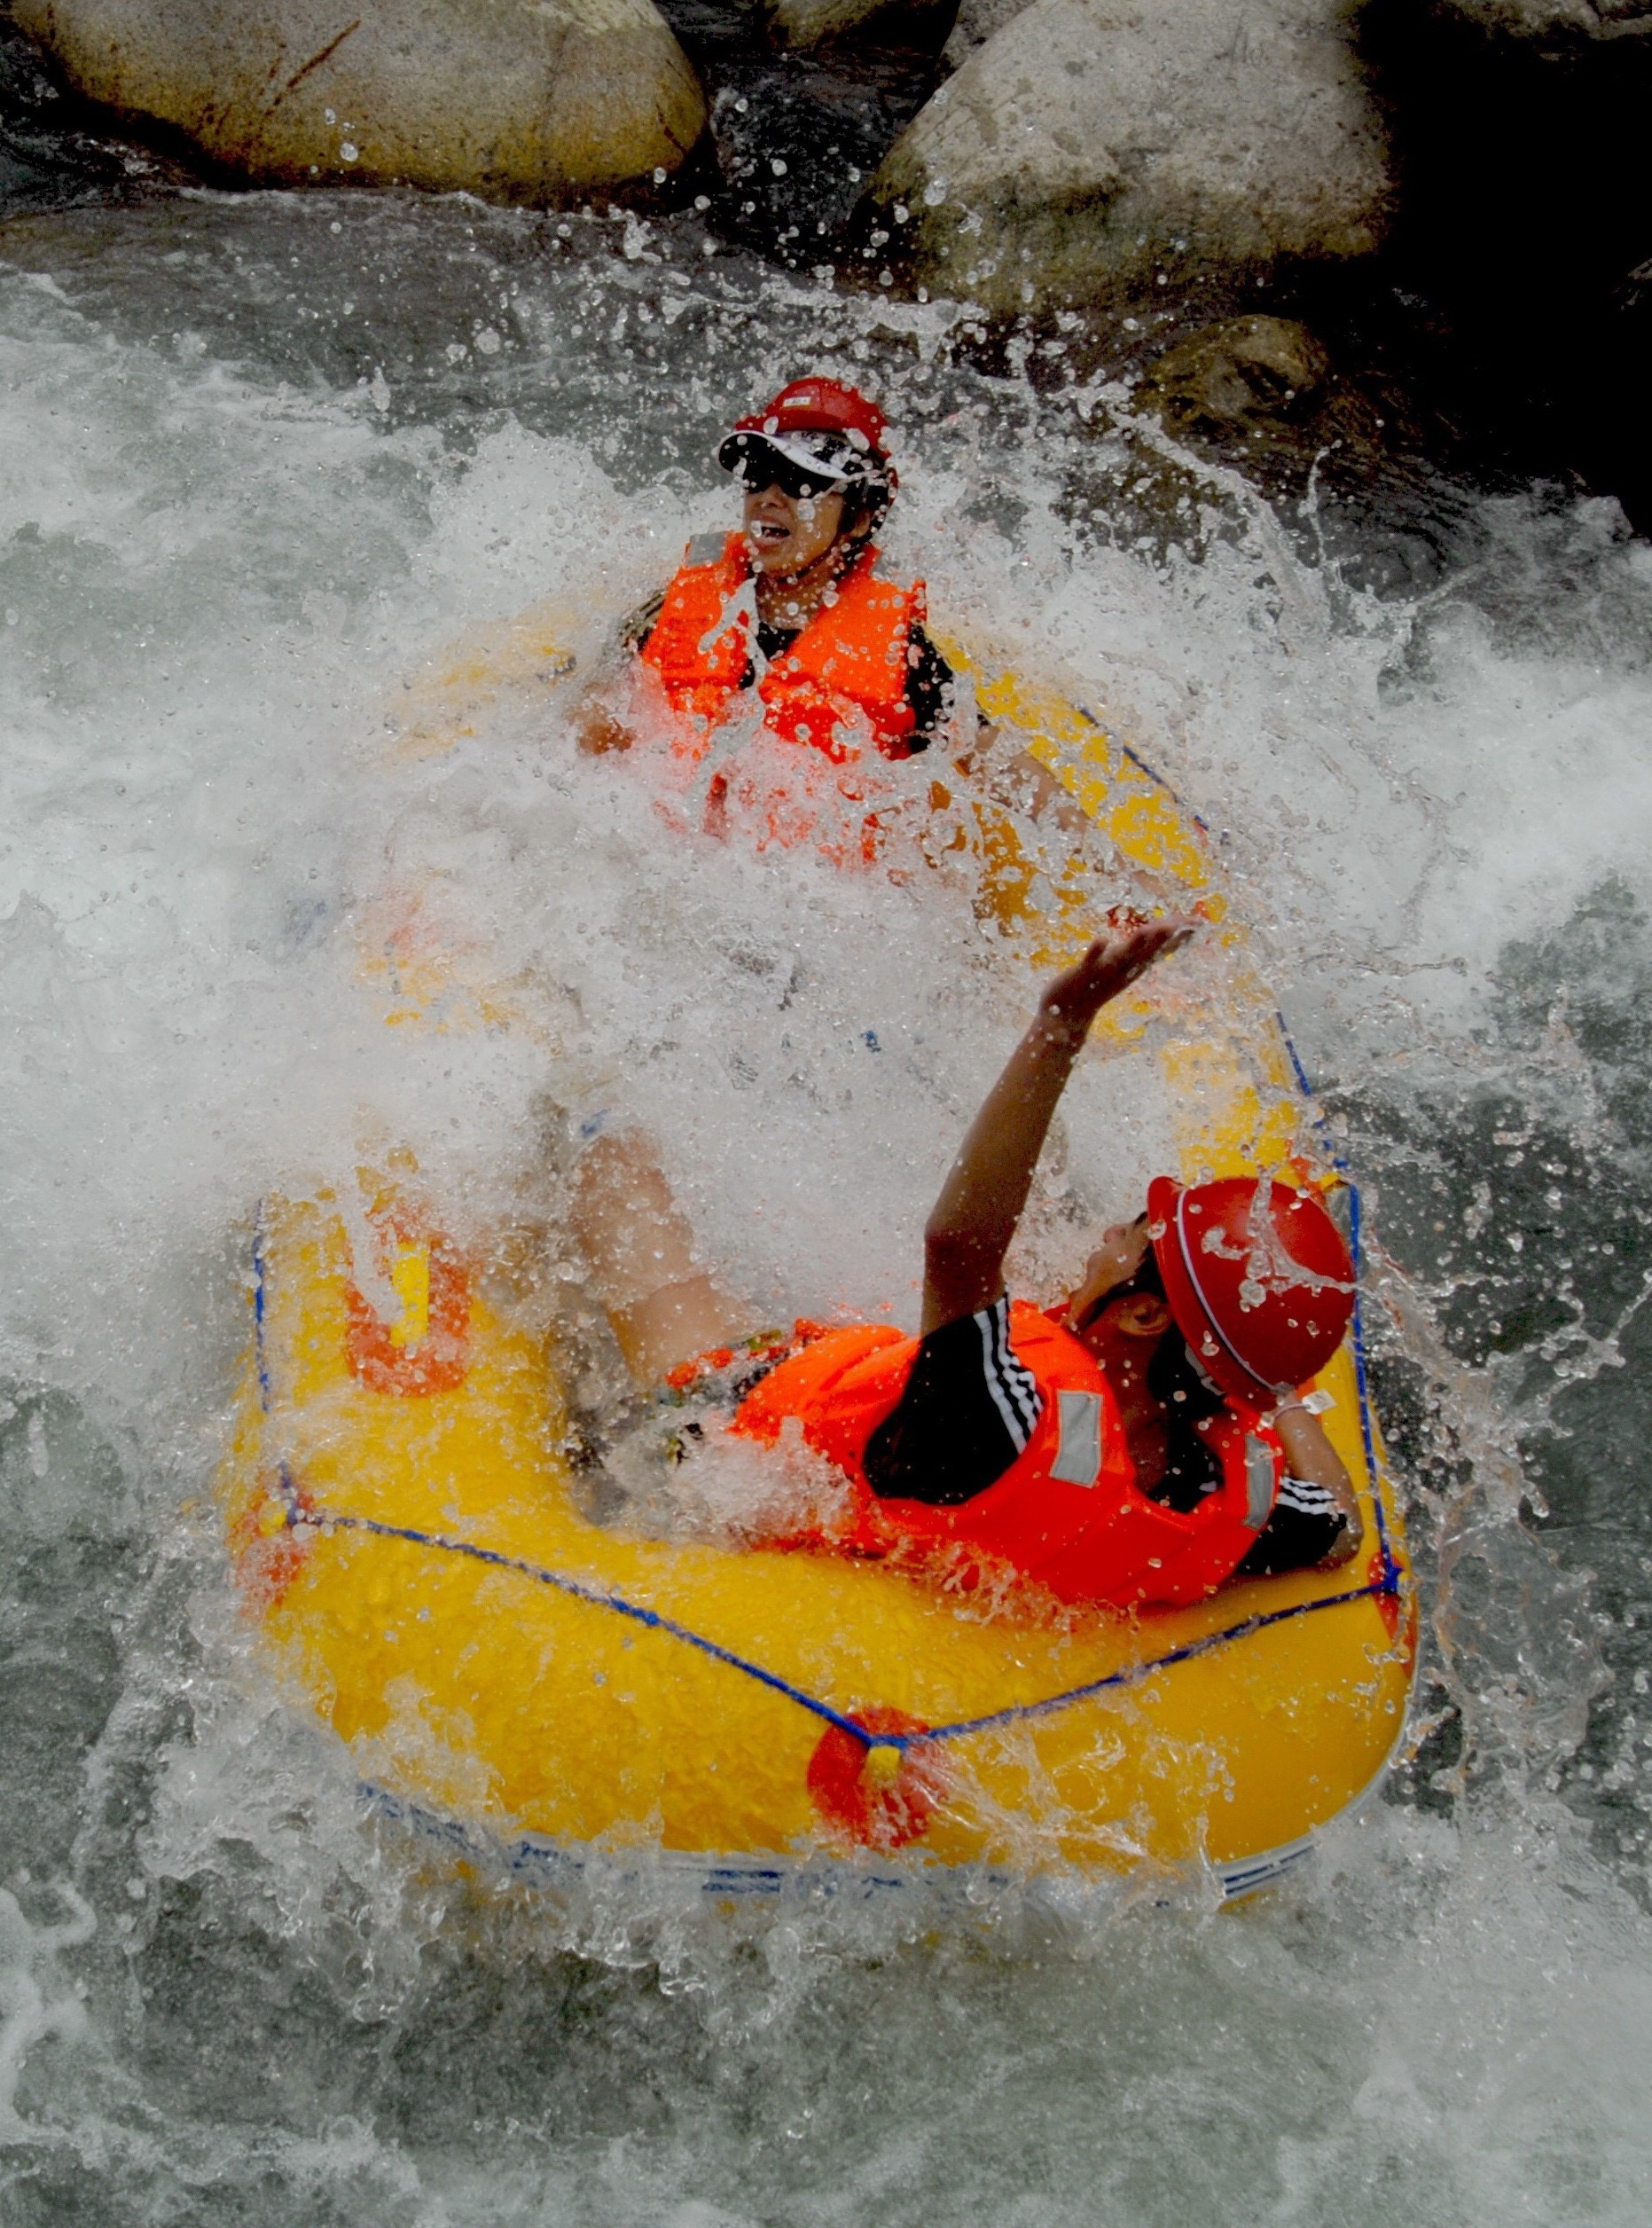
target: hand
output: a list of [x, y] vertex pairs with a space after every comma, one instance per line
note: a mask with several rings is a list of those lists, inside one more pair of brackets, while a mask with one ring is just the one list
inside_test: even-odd
[[1187, 941], [1197, 923], [1177, 914], [1152, 922], [1134, 914], [1118, 917], [1074, 967], [1050, 983], [1040, 1000], [1037, 1014], [976, 1115], [925, 1228], [924, 1333], [981, 1309], [1003, 1291], [1003, 1261], [1025, 1205], [1033, 1174], [1054, 1110], [1072, 1072], [1091, 1024], [1104, 1005], [1143, 973], [1162, 953]]
[[1095, 940], [1075, 966], [1053, 979], [1040, 999], [1040, 1014], [1049, 1022], [1084, 1034], [1104, 1007], [1138, 978], [1161, 957], [1185, 945], [1200, 924], [1188, 915], [1170, 914], [1153, 921], [1121, 907], [1109, 915], [1109, 930]]

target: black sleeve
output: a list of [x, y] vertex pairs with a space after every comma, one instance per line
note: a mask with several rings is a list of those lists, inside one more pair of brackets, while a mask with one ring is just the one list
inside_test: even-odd
[[933, 1331], [922, 1341], [901, 1400], [868, 1441], [863, 1469], [877, 1496], [912, 1499], [936, 1506], [960, 1506], [996, 1483], [1026, 1446], [1042, 1407], [1035, 1381], [1009, 1343], [1009, 1300], [1002, 1297], [991, 1306]]
[[909, 632], [907, 654], [910, 671], [905, 694], [916, 724], [906, 740], [907, 751], [915, 754], [928, 749], [951, 714], [955, 690], [955, 678], [951, 668], [920, 625], [913, 625]]
[[1270, 1518], [1237, 1568], [1236, 1576], [1277, 1575], [1316, 1565], [1333, 1550], [1345, 1526], [1346, 1518], [1326, 1487], [1288, 1476], [1282, 1481]]

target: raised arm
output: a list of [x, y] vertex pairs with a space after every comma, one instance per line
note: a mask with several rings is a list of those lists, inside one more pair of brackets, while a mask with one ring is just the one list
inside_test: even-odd
[[1002, 1263], [1022, 1212], [1048, 1126], [1092, 1024], [1102, 1008], [1164, 953], [1186, 943], [1197, 923], [1179, 915], [1120, 927], [1096, 939], [1076, 966], [1051, 982], [1040, 1000], [1037, 1015], [977, 1114], [925, 1227], [924, 1334], [991, 1304], [1002, 1291]]

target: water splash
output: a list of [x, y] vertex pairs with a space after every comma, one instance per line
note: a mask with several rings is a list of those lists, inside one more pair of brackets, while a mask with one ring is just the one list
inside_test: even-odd
[[[28, 2182], [64, 2209], [343, 2221], [1085, 2220], [1644, 2217], [1644, 2116], [1626, 2084], [1645, 2057], [1645, 1837], [1644, 1243], [1645, 557], [1601, 506], [1454, 493], [1432, 531], [1429, 591], [1374, 593], [1320, 518], [1282, 516], [1133, 424], [1124, 399], [988, 377], [968, 359], [961, 311], [845, 301], [704, 249], [693, 227], [361, 202], [203, 196], [161, 209], [9, 229], [0, 320], [12, 383], [0, 569], [0, 699], [7, 717], [4, 1122], [8, 1154], [0, 1472], [11, 1724], [37, 1729], [5, 1752], [21, 2017], [85, 2021], [29, 2047], [14, 2096]], [[401, 1827], [362, 1819], [351, 1759], [282, 1710], [231, 1613], [202, 1494], [245, 1329], [237, 1225], [257, 1194], [408, 1140], [475, 1226], [530, 1233], [546, 1110], [629, 1077], [710, 1238], [760, 1292], [909, 1306], [936, 1138], [983, 1082], [1020, 1011], [1000, 967], [974, 961], [962, 909], [675, 850], [635, 788], [572, 765], [555, 736], [554, 672], [487, 677], [450, 750], [411, 750], [442, 647], [547, 598], [583, 604], [575, 657], [724, 509], [701, 459], [729, 405], [810, 366], [870, 378], [897, 407], [910, 467], [890, 546], [959, 631], [1044, 668], [1142, 746], [1208, 817], [1393, 1258], [1382, 1400], [1430, 1569], [1436, 1688], [1403, 1800], [1347, 1831], [1317, 1881], [1239, 1918], [980, 1885], [964, 1915], [818, 1888], [736, 1902], [619, 1854], [572, 1887], [451, 1864]], [[1030, 1266], [1054, 1277], [1085, 1222], [1156, 1160], [1163, 1110], [1104, 1076], [1076, 1110]], [[476, 995], [393, 1055], [360, 959], [470, 937]], [[48, 1946], [19, 1866], [74, 1884], [98, 1931]], [[478, 1001], [504, 986], [539, 1033], [500, 1034]]]

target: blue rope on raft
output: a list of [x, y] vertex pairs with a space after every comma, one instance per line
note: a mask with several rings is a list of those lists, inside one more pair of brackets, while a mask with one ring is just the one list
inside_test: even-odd
[[[1195, 828], [1207, 838], [1210, 834], [1209, 823], [1187, 804], [1172, 785], [1156, 768], [1129, 743], [1118, 741], [1116, 746], [1125, 758], [1167, 795], [1178, 809], [1186, 812]], [[1102, 724], [1083, 704], [1076, 707], [1085, 721], [1108, 741], [1114, 741]]]
[[514, 1573], [591, 1605], [603, 1608], [689, 1644], [716, 1661], [740, 1671], [869, 1746], [871, 1738], [856, 1721], [766, 1668], [661, 1612], [521, 1558], [472, 1543], [351, 1514], [335, 1514], [320, 1508], [309, 1518], [289, 1502], [288, 1525], [309, 1521], [327, 1528], [352, 1530], [436, 1549]]
[[1391, 1589], [1379, 1581], [1344, 1594], [1302, 1603], [1252, 1617], [1139, 1665], [1127, 1666], [1052, 1697], [907, 1734], [869, 1732], [863, 1724], [764, 1667], [741, 1656], [663, 1613], [509, 1554], [446, 1536], [348, 1513], [301, 1510], [283, 1471], [289, 1526], [313, 1525], [323, 1531], [353, 1531], [431, 1548], [510, 1572], [663, 1633], [749, 1676], [865, 1746], [889, 1746], [903, 1750], [985, 1731], [1052, 1713], [1108, 1690], [1132, 1684], [1159, 1671], [1297, 1617], [1374, 1597]]
[[254, 1353], [262, 1412], [268, 1416], [271, 1410], [273, 1395], [267, 1355], [267, 1301], [265, 1253], [266, 1238], [263, 1205], [261, 1200], [255, 1220], [253, 1246], [254, 1338]]

